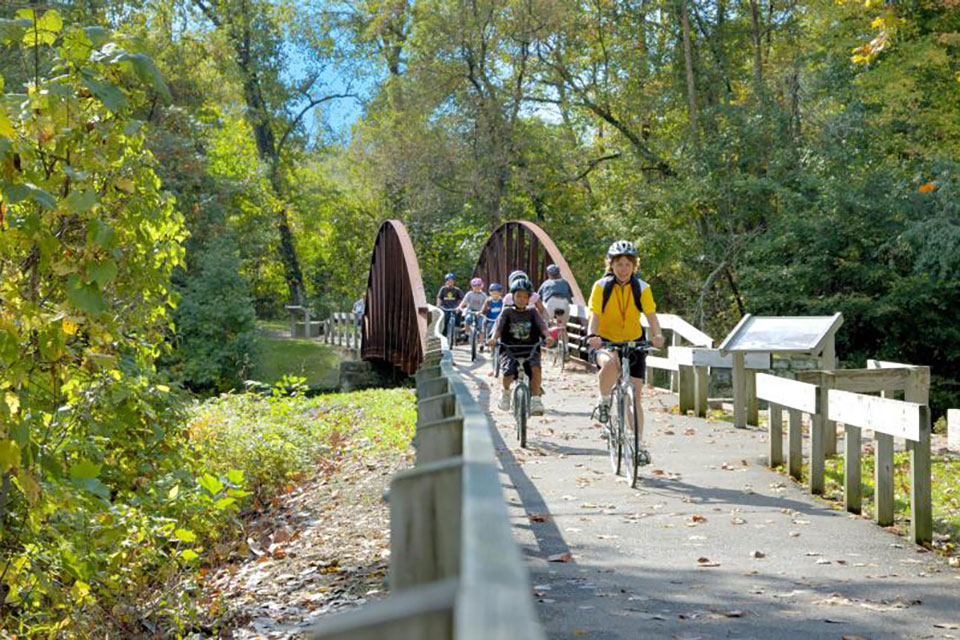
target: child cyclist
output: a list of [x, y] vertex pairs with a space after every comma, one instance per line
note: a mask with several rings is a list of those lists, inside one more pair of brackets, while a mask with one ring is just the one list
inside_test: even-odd
[[486, 300], [481, 310], [481, 314], [486, 318], [486, 322], [487, 332], [486, 339], [488, 339], [499, 316], [504, 306], [504, 301], [502, 297], [502, 293], [503, 287], [498, 283], [492, 283], [489, 288], [489, 296]]
[[[534, 307], [545, 317], [546, 311], [538, 293], [533, 291], [530, 296], [528, 303], [529, 306]], [[512, 290], [512, 283], [519, 278], [530, 280], [529, 276], [523, 270], [514, 270], [508, 277], [508, 290]], [[514, 306], [513, 294], [509, 292], [504, 297], [504, 307]]]
[[[647, 317], [651, 332], [651, 341], [655, 347], [662, 347], [664, 342], [656, 312], [656, 306], [649, 285], [637, 276], [638, 251], [634, 243], [620, 239], [610, 246], [606, 255], [606, 274], [594, 284], [588, 304], [589, 315], [587, 343], [589, 348], [589, 356], [599, 367], [599, 384], [600, 398], [597, 410], [599, 420], [605, 423], [610, 420], [611, 391], [619, 374], [620, 361], [617, 354], [602, 348], [603, 341], [624, 342], [644, 340], [645, 332], [640, 321], [641, 312]], [[638, 419], [638, 438], [642, 443], [643, 421], [641, 394], [646, 365], [644, 352], [633, 352], [629, 363], [631, 378], [636, 391], [636, 415]], [[649, 453], [641, 444], [640, 454], [643, 465], [650, 462]]]
[[539, 344], [541, 339], [546, 339], [549, 347], [552, 343], [545, 324], [539, 312], [528, 304], [533, 288], [532, 282], [525, 278], [515, 278], [511, 284], [510, 289], [513, 295], [514, 305], [503, 309], [500, 315], [489, 343], [492, 348], [499, 339], [501, 346], [501, 369], [503, 373], [501, 395], [498, 407], [502, 410], [509, 411], [511, 399], [510, 391], [519, 369], [518, 357], [528, 356], [523, 367], [530, 380], [531, 396], [530, 410], [532, 415], [543, 415], [544, 410], [541, 395], [541, 374]]
[[483, 279], [476, 277], [470, 281], [471, 289], [464, 296], [459, 306], [459, 312], [468, 312], [465, 316], [465, 325], [469, 328], [470, 325], [478, 321], [481, 312], [485, 305], [487, 297], [483, 290]]
[[444, 278], [445, 282], [444, 286], [440, 289], [437, 295], [437, 305], [444, 313], [442, 332], [446, 335], [447, 323], [452, 316], [458, 322], [456, 314], [458, 308], [464, 296], [461, 290], [455, 285], [455, 275], [452, 273], [447, 273]]

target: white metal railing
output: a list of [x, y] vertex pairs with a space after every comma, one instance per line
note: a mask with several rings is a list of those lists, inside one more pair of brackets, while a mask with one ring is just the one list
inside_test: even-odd
[[333, 312], [322, 324], [321, 341], [327, 344], [355, 351], [359, 351], [361, 347], [361, 334], [354, 315], [348, 312]]

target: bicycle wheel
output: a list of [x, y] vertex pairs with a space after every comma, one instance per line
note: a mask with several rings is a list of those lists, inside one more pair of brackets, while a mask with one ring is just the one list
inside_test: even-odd
[[447, 337], [448, 341], [448, 345], [451, 350], [455, 347], [456, 335], [456, 316], [453, 314], [449, 314], [448, 317], [446, 329]]
[[513, 404], [513, 409], [515, 418], [517, 425], [518, 438], [521, 448], [526, 448], [527, 440], [527, 419], [529, 410], [530, 392], [525, 382], [518, 381], [514, 387]]
[[477, 332], [476, 328], [475, 323], [471, 326], [470, 338], [471, 358], [471, 362], [475, 362], [477, 357], [477, 347], [478, 349]]
[[[603, 428], [607, 430], [607, 447], [612, 469], [616, 475], [620, 475], [621, 467], [622, 439], [622, 423], [620, 411], [618, 409], [616, 415], [612, 415]], [[620, 398], [622, 394], [617, 386], [613, 391], [613, 400], [611, 409], [617, 409], [620, 405]]]
[[566, 330], [562, 328], [558, 336], [559, 340], [558, 341], [557, 347], [559, 355], [561, 373], [564, 371], [567, 358], [567, 343]]
[[639, 418], [636, 411], [636, 391], [632, 384], [625, 389], [621, 397], [622, 407], [619, 412], [623, 417], [623, 456], [626, 464], [625, 473], [631, 487], [635, 487], [638, 479], [639, 463]]

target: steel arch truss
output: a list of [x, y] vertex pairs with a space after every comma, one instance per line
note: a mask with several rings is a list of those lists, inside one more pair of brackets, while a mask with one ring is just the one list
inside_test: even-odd
[[370, 265], [363, 323], [361, 355], [364, 360], [381, 360], [390, 363], [409, 375], [413, 375], [422, 363], [426, 346], [426, 335], [429, 316], [419, 264], [411, 241], [404, 225], [399, 220], [388, 220], [382, 224], [377, 237]]
[[476, 265], [473, 275], [481, 278], [487, 283], [500, 282], [506, 290], [508, 274], [517, 269], [527, 272], [537, 288], [546, 278], [546, 267], [552, 263], [559, 267], [563, 278], [567, 280], [573, 291], [575, 305], [585, 306], [585, 300], [568, 264], [553, 241], [540, 226], [528, 221], [509, 221], [497, 228], [491, 235], [483, 249]]

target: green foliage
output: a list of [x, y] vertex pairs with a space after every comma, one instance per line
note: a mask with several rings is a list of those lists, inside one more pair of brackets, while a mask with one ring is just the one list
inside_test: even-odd
[[[169, 538], [174, 514], [157, 502], [156, 487], [178, 471], [182, 423], [177, 395], [159, 382], [153, 367], [177, 297], [170, 285], [170, 272], [183, 261], [184, 224], [154, 172], [154, 161], [130, 112], [155, 95], [166, 96], [165, 86], [148, 59], [125, 49], [107, 32], [64, 25], [56, 11], [21, 10], [0, 32], [2, 54], [36, 61], [21, 93], [9, 83], [0, 97], [0, 269], [0, 443], [4, 484], [0, 496], [0, 551], [3, 560], [4, 628], [57, 635], [83, 634], [91, 630], [78, 614], [139, 598], [146, 588], [163, 584], [177, 568], [166, 559], [174, 548]], [[131, 572], [129, 567], [164, 567], [158, 574]]]
[[292, 479], [313, 469], [316, 461], [329, 455], [339, 441], [359, 439], [379, 448], [402, 450], [409, 445], [415, 422], [415, 405], [413, 391], [405, 389], [373, 390], [308, 398], [299, 393], [280, 392], [269, 395], [247, 394], [227, 394], [199, 405], [192, 410], [189, 425], [191, 441], [198, 452], [200, 467], [215, 475], [223, 475], [234, 469], [241, 471], [246, 482], [245, 487], [261, 500], [286, 486]]
[[[285, 376], [297, 376], [303, 378], [307, 387], [326, 389], [336, 388], [339, 383], [339, 357], [334, 349], [313, 339], [291, 339], [284, 337], [277, 337], [261, 333], [255, 361], [250, 376], [253, 380], [272, 386], [283, 380]], [[288, 331], [289, 324], [284, 324], [281, 330]]]
[[247, 283], [239, 273], [240, 262], [233, 239], [224, 236], [211, 240], [197, 252], [195, 268], [186, 274], [186, 285], [182, 290], [180, 303], [175, 314], [177, 353], [180, 362], [177, 372], [191, 389], [223, 391], [238, 387], [248, 376], [255, 358], [257, 337], [255, 312]]

